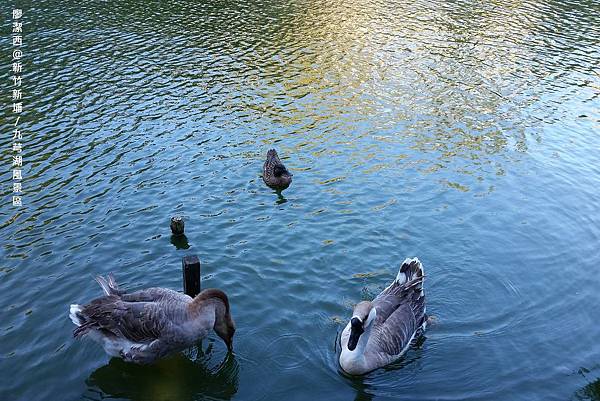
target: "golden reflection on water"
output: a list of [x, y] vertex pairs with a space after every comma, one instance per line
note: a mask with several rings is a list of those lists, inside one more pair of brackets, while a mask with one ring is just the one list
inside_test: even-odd
[[[534, 96], [524, 96], [536, 78], [528, 61], [534, 57], [527, 47], [513, 42], [515, 37], [525, 39], [540, 20], [533, 6], [528, 12], [514, 10], [524, 6], [519, 2], [498, 2], [479, 8], [455, 5], [432, 8], [415, 2], [395, 3], [393, 11], [385, 2], [338, 2], [322, 2], [291, 22], [290, 28], [278, 32], [277, 40], [284, 50], [273, 57], [275, 61], [266, 65], [264, 76], [281, 76], [280, 84], [266, 85], [259, 101], [264, 116], [290, 128], [284, 136], [303, 135], [303, 130], [321, 127], [319, 131], [289, 150], [296, 152], [312, 151], [314, 157], [332, 156], [343, 151], [356, 168], [365, 165], [370, 159], [369, 154], [385, 152], [391, 158], [382, 163], [372, 165], [364, 172], [371, 175], [390, 167], [409, 167], [415, 160], [414, 156], [407, 161], [407, 151], [429, 156], [417, 158], [421, 173], [428, 174], [451, 168], [452, 172], [470, 175], [496, 170], [497, 156], [505, 156], [506, 150], [527, 151], [527, 129], [522, 110], [538, 99]], [[469, 190], [467, 185], [450, 182], [452, 189]], [[456, 159], [468, 162], [469, 166], [453, 166]], [[323, 185], [340, 178], [335, 177], [319, 182]]]

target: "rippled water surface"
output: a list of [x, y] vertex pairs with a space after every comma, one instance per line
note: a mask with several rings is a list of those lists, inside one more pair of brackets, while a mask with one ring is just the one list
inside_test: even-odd
[[[2, 76], [0, 252], [0, 400], [228, 400], [509, 400], [600, 400], [600, 191], [600, 3], [596, 1], [301, 1], [35, 1], [13, 1], [24, 10], [24, 208], [12, 208], [12, 147], [10, 4], [2, 3]], [[193, 349], [152, 366], [136, 366], [108, 358], [94, 342], [73, 340], [67, 312], [69, 303], [89, 301], [101, 293], [92, 276], [112, 272], [128, 290], [158, 285], [181, 290], [181, 256], [195, 252], [202, 261], [204, 287], [220, 287], [229, 294], [238, 328], [234, 355], [227, 358], [223, 343], [214, 336]], [[402, 259], [416, 255], [425, 263], [428, 310], [435, 319], [425, 337], [398, 362], [357, 380], [338, 371], [335, 340], [357, 301], [374, 297], [394, 276]], [[294, 176], [294, 184], [280, 196], [264, 186], [260, 177], [264, 154], [274, 146]], [[186, 218], [187, 244], [171, 240], [169, 218], [178, 213]]]

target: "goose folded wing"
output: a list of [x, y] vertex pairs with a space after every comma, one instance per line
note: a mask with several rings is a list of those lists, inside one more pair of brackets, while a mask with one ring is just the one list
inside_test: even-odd
[[85, 322], [74, 331], [75, 337], [93, 329], [98, 330], [107, 335], [124, 338], [137, 343], [145, 343], [153, 341], [159, 338], [168, 325], [168, 319], [161, 305], [153, 302], [125, 302], [116, 296], [100, 298], [85, 306], [81, 312]]
[[389, 286], [373, 300], [373, 304], [377, 310], [376, 324], [380, 325], [384, 323], [398, 308], [402, 304], [409, 304], [413, 306], [424, 302], [420, 299], [421, 295], [422, 276], [404, 284], [400, 284], [396, 282]]
[[190, 297], [184, 294], [169, 289], [156, 287], [154, 288], [149, 288], [129, 293], [122, 294], [121, 297], [122, 300], [128, 302], [158, 302], [168, 300], [172, 300], [176, 301], [187, 302], [191, 301]]
[[[368, 348], [378, 354], [397, 356], [401, 354], [411, 341], [417, 327], [415, 316], [412, 308], [407, 304], [401, 304], [382, 322], [375, 324], [374, 331], [369, 341]], [[379, 317], [379, 308], [377, 312]]]

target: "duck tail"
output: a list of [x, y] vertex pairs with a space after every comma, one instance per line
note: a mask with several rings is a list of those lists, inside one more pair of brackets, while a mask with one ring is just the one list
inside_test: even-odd
[[276, 165], [281, 164], [278, 154], [275, 149], [269, 149], [267, 153], [267, 161]]
[[106, 279], [102, 276], [98, 275], [95, 279], [102, 288], [106, 296], [107, 295], [119, 295], [120, 291], [115, 279], [112, 273], [109, 273]]
[[405, 259], [400, 268], [395, 280], [399, 284], [405, 284], [410, 282], [414, 280], [418, 282], [417, 284], [420, 288], [421, 295], [423, 295], [422, 283], [424, 275], [424, 270], [422, 264], [417, 257], [411, 259], [409, 258]]

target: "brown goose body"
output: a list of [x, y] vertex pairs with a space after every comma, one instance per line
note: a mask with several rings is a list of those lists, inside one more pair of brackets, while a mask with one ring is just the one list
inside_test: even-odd
[[277, 190], [283, 190], [289, 187], [292, 181], [293, 174], [290, 173], [280, 160], [277, 153], [274, 149], [270, 149], [267, 153], [267, 157], [263, 167], [263, 180], [267, 186]]
[[149, 363], [173, 353], [181, 351], [191, 346], [214, 330], [224, 341], [231, 351], [235, 325], [231, 316], [228, 298], [220, 289], [206, 289], [194, 298], [166, 288], [151, 288], [129, 293], [120, 290], [113, 277], [109, 275], [108, 279], [98, 276], [97, 280], [104, 290], [105, 295], [92, 301], [86, 305], [71, 305], [70, 318], [76, 326], [73, 333], [75, 337], [87, 336], [100, 343], [109, 355], [120, 357], [129, 362], [142, 363]]

